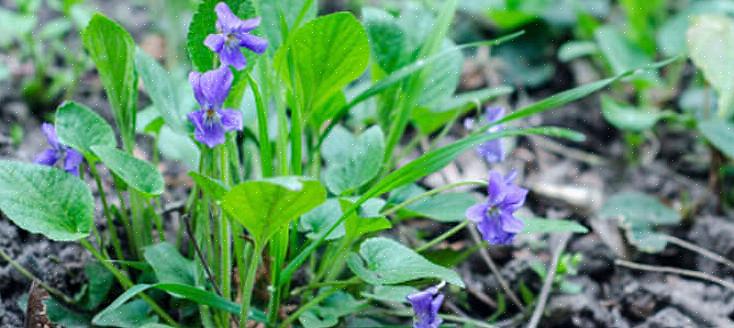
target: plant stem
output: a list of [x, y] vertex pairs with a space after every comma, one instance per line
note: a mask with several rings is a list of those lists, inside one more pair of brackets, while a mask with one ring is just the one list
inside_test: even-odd
[[450, 237], [468, 225], [469, 220], [463, 220], [461, 223], [453, 227], [453, 228], [438, 236], [429, 242], [422, 245], [416, 249], [416, 252], [422, 252]]
[[252, 297], [252, 293], [254, 285], [258, 267], [260, 260], [262, 251], [262, 247], [256, 242], [253, 251], [249, 264], [248, 262], [247, 275], [243, 284], [242, 295], [242, 301], [240, 317], [240, 328], [247, 328], [247, 320], [249, 313], [249, 309]]
[[103, 207], [103, 211], [107, 222], [109, 235], [113, 245], [117, 259], [124, 260], [122, 249], [117, 233], [113, 218], [111, 212], [109, 208], [105, 191], [99, 174], [93, 161], [88, 160], [89, 166], [90, 171], [95, 180]]
[[[112, 263], [108, 261], [85, 239], [80, 239], [79, 241], [81, 245], [89, 251], [106, 269], [111, 272], [126, 291], [133, 286], [133, 282], [122, 272], [115, 267]], [[139, 293], [140, 297], [162, 318], [169, 324], [175, 327], [179, 327], [174, 319], [169, 315], [151, 298], [143, 293]]]
[[47, 291], [50, 294], [68, 304], [75, 304], [76, 302], [70, 297], [65, 294], [59, 290], [47, 284], [14, 260], [6, 253], [0, 248], [0, 257], [7, 262], [20, 273], [28, 279], [32, 281], [37, 281], [41, 287]]
[[272, 151], [269, 136], [267, 116], [268, 118], [268, 109], [264, 103], [257, 83], [248, 72], [246, 76], [253, 93], [257, 110], [258, 138], [259, 143], [261, 168], [263, 177], [269, 177], [273, 175]]
[[395, 213], [400, 210], [424, 198], [429, 197], [442, 192], [448, 190], [463, 186], [472, 185], [480, 185], [487, 186], [487, 181], [472, 180], [467, 181], [463, 181], [450, 184], [439, 187], [425, 192], [419, 195], [410, 198], [397, 205], [394, 206], [386, 210], [381, 213], [382, 215], [387, 216]]
[[287, 328], [301, 315], [306, 311], [312, 307], [317, 305], [323, 300], [340, 289], [332, 288], [327, 291], [322, 292], [308, 302], [302, 306], [295, 312], [288, 317], [279, 327], [282, 328]]

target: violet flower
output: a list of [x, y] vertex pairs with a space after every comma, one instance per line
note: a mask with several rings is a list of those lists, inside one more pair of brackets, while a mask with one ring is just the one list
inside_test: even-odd
[[216, 5], [215, 9], [217, 16], [216, 28], [218, 33], [208, 35], [204, 42], [207, 47], [218, 54], [223, 65], [230, 65], [239, 70], [244, 69], [247, 63], [246, 58], [239, 48], [244, 47], [256, 53], [261, 54], [266, 50], [268, 43], [265, 39], [249, 34], [253, 30], [259, 26], [261, 20], [259, 17], [245, 20], [238, 18], [223, 1]]
[[415, 314], [414, 328], [438, 328], [443, 320], [437, 315], [445, 296], [439, 292], [440, 287], [441, 289], [445, 283], [443, 281], [440, 285], [434, 286], [422, 291], [417, 292], [407, 296], [407, 300], [411, 303]]
[[[478, 154], [489, 163], [495, 163], [503, 161], [505, 158], [505, 154], [501, 139], [495, 139], [485, 142], [476, 148]], [[486, 109], [485, 118], [488, 123], [493, 123], [500, 119], [504, 116], [504, 108], [500, 107], [489, 107]], [[492, 126], [487, 132], [492, 133], [502, 130], [502, 125]]]
[[514, 212], [518, 210], [524, 203], [528, 191], [512, 183], [516, 174], [513, 172], [504, 177], [498, 172], [491, 171], [488, 184], [488, 197], [485, 203], [477, 204], [467, 209], [466, 214], [467, 218], [476, 223], [479, 231], [485, 240], [491, 244], [510, 244], [513, 240], [516, 234], [520, 232], [524, 226], [523, 222], [514, 216]]
[[43, 123], [41, 128], [46, 137], [48, 143], [50, 147], [45, 150], [36, 157], [34, 163], [49, 166], [53, 166], [62, 159], [64, 159], [64, 170], [78, 177], [79, 171], [79, 167], [84, 159], [82, 155], [75, 150], [61, 144], [57, 136], [55, 128], [52, 124], [47, 123]]
[[223, 65], [218, 69], [212, 70], [204, 73], [194, 72], [190, 72], [189, 79], [196, 99], [201, 106], [201, 110], [192, 112], [187, 115], [189, 119], [195, 127], [195, 139], [211, 148], [216, 146], [225, 142], [225, 134], [230, 131], [237, 130], [242, 130], [242, 113], [239, 111], [221, 108], [227, 97], [233, 81], [233, 75], [228, 66]]

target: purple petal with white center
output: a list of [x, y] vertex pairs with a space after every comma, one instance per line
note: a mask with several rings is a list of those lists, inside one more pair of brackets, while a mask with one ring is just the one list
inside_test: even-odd
[[210, 148], [214, 148], [216, 146], [225, 142], [225, 130], [218, 117], [212, 118], [208, 118], [207, 110], [201, 110], [199, 111], [191, 112], [188, 116], [189, 119], [195, 127], [194, 135], [196, 140], [206, 145]]
[[243, 125], [242, 122], [242, 112], [235, 110], [219, 110], [218, 112], [220, 116], [222, 126], [224, 127], [225, 131], [242, 130]]
[[248, 34], [239, 34], [237, 37], [240, 42], [239, 43], [240, 46], [245, 47], [258, 54], [264, 53], [268, 46], [268, 41], [260, 37]]
[[226, 40], [225, 36], [221, 34], [209, 34], [203, 43], [211, 50], [218, 53], [221, 51], [225, 44]]
[[34, 159], [34, 163], [49, 166], [53, 166], [59, 159], [60, 155], [58, 151], [52, 148], [48, 148], [42, 152]]
[[484, 203], [479, 203], [481, 204], [476, 204], [468, 208], [465, 213], [466, 217], [470, 220], [477, 223], [481, 222], [485, 217], [488, 210], [488, 206]]
[[417, 292], [408, 296], [407, 298], [413, 308], [415, 315], [414, 328], [438, 328], [443, 320], [438, 316], [438, 312], [444, 299], [444, 295], [440, 294], [438, 288], [434, 286], [422, 291]]
[[74, 175], [78, 176], [79, 172], [79, 167], [84, 159], [82, 155], [78, 151], [69, 148], [66, 152], [66, 156], [64, 164], [64, 170]]

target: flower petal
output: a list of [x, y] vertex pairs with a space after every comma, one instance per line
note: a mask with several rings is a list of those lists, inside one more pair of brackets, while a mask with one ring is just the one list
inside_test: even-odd
[[210, 148], [214, 148], [216, 146], [225, 142], [225, 131], [221, 123], [216, 124], [204, 125], [203, 129], [199, 130], [195, 130], [195, 139], [200, 142], [206, 145]]
[[495, 163], [503, 161], [505, 157], [504, 148], [500, 139], [494, 139], [486, 142], [477, 147], [477, 153], [489, 163]]
[[206, 110], [200, 110], [198, 111], [190, 112], [187, 116], [189, 120], [192, 124], [194, 126], [195, 130], [203, 130], [205, 122], [206, 112]]
[[211, 108], [217, 109], [221, 107], [227, 97], [233, 81], [233, 74], [226, 65], [222, 65], [220, 68], [209, 71], [202, 74], [192, 72], [189, 77], [191, 83], [197, 100], [204, 109]]
[[53, 148], [49, 148], [37, 155], [38, 156], [34, 159], [34, 163], [48, 166], [52, 166], [58, 161], [59, 157], [59, 152]]
[[511, 214], [507, 213], [503, 213], [500, 218], [501, 223], [501, 227], [505, 232], [512, 233], [516, 234], [521, 232], [524, 226], [524, 222], [518, 219]]
[[465, 213], [466, 217], [470, 220], [474, 222], [480, 222], [485, 219], [487, 212], [488, 208], [487, 204], [483, 203], [482, 203], [471, 206], [467, 209]]
[[74, 175], [78, 176], [79, 172], [79, 167], [84, 159], [82, 155], [78, 151], [71, 149], [67, 149], [66, 156], [64, 164], [64, 170]]
[[188, 78], [193, 91], [195, 98], [199, 104], [205, 104], [205, 99], [204, 95], [202, 91], [201, 82], [202, 73], [191, 71]]
[[205, 40], [204, 43], [209, 49], [215, 52], [219, 53], [222, 49], [223, 48], [226, 41], [226, 39], [224, 35], [220, 34], [209, 34]]
[[218, 113], [220, 116], [221, 123], [225, 131], [242, 130], [242, 112], [235, 110], [219, 110]]
[[254, 18], [243, 20], [241, 20], [237, 29], [238, 32], [249, 32], [253, 30], [258, 27], [261, 23], [261, 17], [254, 17]]
[[247, 63], [245, 56], [242, 53], [239, 46], [225, 45], [219, 53], [220, 58], [221, 62], [225, 65], [230, 65], [236, 69], [241, 70], [245, 68]]
[[485, 118], [487, 122], [488, 123], [492, 123], [500, 119], [504, 116], [505, 112], [503, 107], [497, 106], [493, 106], [491, 107], [487, 107], [485, 111]]
[[504, 192], [503, 190], [505, 185], [504, 178], [499, 172], [495, 171], [491, 171], [489, 174], [488, 185], [488, 201], [489, 205], [496, 205], [501, 202], [504, 197]]
[[215, 11], [217, 16], [217, 20], [216, 25], [219, 30], [223, 32], [229, 32], [233, 31], [237, 29], [241, 23], [241, 19], [236, 16], [225, 2], [219, 2], [215, 7]]
[[258, 54], [264, 53], [268, 46], [268, 42], [266, 39], [252, 35], [243, 33], [243, 34], [238, 35], [239, 45], [245, 47]]
[[48, 143], [52, 148], [56, 149], [60, 149], [61, 147], [56, 132], [54, 125], [47, 123], [43, 123], [41, 127], [42, 132], [43, 132], [46, 137]]

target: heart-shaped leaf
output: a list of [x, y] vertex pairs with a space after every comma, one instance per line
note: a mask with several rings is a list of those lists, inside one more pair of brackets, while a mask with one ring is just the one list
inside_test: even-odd
[[443, 280], [464, 288], [464, 283], [456, 272], [447, 268], [434, 264], [409, 248], [393, 240], [381, 237], [377, 237], [366, 240], [362, 243], [359, 254], [351, 253], [347, 261], [348, 267], [361, 279], [373, 285], [386, 285], [397, 284], [423, 278], [433, 278]]
[[0, 209], [10, 220], [23, 229], [35, 233], [39, 233], [52, 240], [59, 241], [72, 241], [81, 239], [89, 235], [93, 223], [94, 213], [94, 201], [90, 191], [84, 182], [78, 178], [61, 170], [50, 167], [10, 161], [0, 160]]
[[55, 125], [58, 137], [62, 144], [69, 146], [81, 152], [87, 157], [95, 157], [90, 147], [100, 145], [101, 146], [116, 147], [116, 140], [114, 132], [112, 128], [102, 117], [86, 106], [73, 102], [67, 102], [58, 107], [55, 117]]
[[222, 199], [222, 206], [225, 211], [248, 230], [255, 240], [259, 247], [263, 247], [277, 231], [287, 226], [290, 221], [306, 213], [324, 202], [326, 198], [326, 191], [318, 181], [299, 177], [279, 177], [263, 180], [244, 182], [232, 188]]
[[154, 271], [159, 282], [164, 283], [175, 283], [187, 285], [195, 285], [194, 270], [194, 264], [192, 260], [187, 259], [180, 254], [173, 245], [163, 242], [158, 244], [146, 247], [143, 255], [146, 261], [150, 264]]
[[[331, 227], [342, 215], [342, 210], [338, 200], [332, 198], [302, 216], [300, 220], [300, 231], [307, 232], [306, 237], [310, 239], [317, 239]], [[326, 240], [331, 240], [343, 237], [345, 233], [344, 225], [340, 224], [328, 237], [327, 235]]]
[[148, 162], [134, 157], [113, 147], [101, 146], [93, 146], [92, 150], [103, 163], [114, 173], [132, 188], [144, 194], [151, 196], [160, 195], [164, 190], [164, 181], [162, 176], [155, 166]]
[[459, 222], [467, 218], [465, 216], [466, 209], [477, 203], [477, 198], [470, 193], [460, 192], [454, 193], [444, 193], [420, 200], [406, 207], [407, 216], [417, 216], [426, 217], [441, 222]]
[[356, 313], [366, 306], [366, 301], [357, 301], [354, 297], [347, 293], [343, 292], [336, 292], [325, 299], [318, 305], [303, 313], [299, 318], [299, 322], [306, 328], [326, 328], [336, 326], [340, 318], [349, 314]]
[[[369, 44], [365, 30], [359, 22], [351, 13], [341, 12], [320, 17], [293, 31], [288, 41], [277, 52], [275, 58], [276, 69], [283, 79], [296, 94], [302, 96], [307, 108], [314, 108], [319, 106], [332, 96], [358, 77], [365, 71], [369, 60]], [[304, 118], [308, 119], [309, 113], [304, 113]]]
[[721, 15], [700, 15], [693, 20], [687, 32], [687, 41], [690, 57], [695, 65], [702, 70], [706, 79], [718, 93], [718, 106], [721, 117], [729, 118], [734, 112], [734, 68], [732, 64], [734, 57], [734, 22], [731, 18]]
[[379, 173], [384, 152], [384, 136], [379, 126], [374, 126], [359, 136], [355, 136], [338, 125], [325, 140], [322, 146], [322, 153], [328, 164], [323, 176], [325, 182], [330, 191], [337, 195], [354, 190], [367, 183]]
[[229, 187], [220, 181], [204, 175], [198, 173], [194, 171], [190, 171], [189, 175], [194, 181], [204, 192], [208, 196], [217, 201], [220, 201], [223, 197], [229, 190]]

